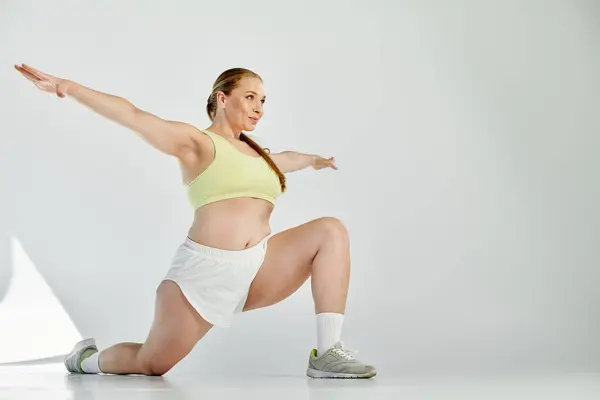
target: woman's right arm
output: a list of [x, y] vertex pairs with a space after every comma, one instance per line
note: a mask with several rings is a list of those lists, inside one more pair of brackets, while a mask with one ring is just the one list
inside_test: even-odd
[[165, 120], [138, 108], [129, 101], [121, 97], [94, 90], [69, 80], [58, 78], [40, 71], [26, 64], [14, 65], [19, 72], [44, 92], [53, 93], [62, 98], [71, 97], [93, 111], [137, 133], [148, 143], [163, 153], [180, 158], [190, 158], [190, 150], [194, 151], [200, 137], [198, 129], [187, 123]]
[[118, 96], [101, 92], [84, 86], [72, 81], [67, 81], [64, 86], [64, 94], [97, 113], [137, 133], [148, 143], [163, 153], [176, 157], [180, 157], [194, 147], [198, 143], [193, 139], [198, 137], [199, 130], [192, 125], [182, 122], [165, 120], [155, 115], [138, 108], [128, 100]]

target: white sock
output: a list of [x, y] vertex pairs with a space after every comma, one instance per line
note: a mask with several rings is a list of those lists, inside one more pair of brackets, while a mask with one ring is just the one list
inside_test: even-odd
[[94, 353], [90, 356], [84, 359], [81, 364], [82, 369], [85, 373], [96, 374], [102, 373], [99, 366], [99, 356], [100, 352], [99, 351]]
[[337, 342], [341, 340], [341, 334], [344, 318], [344, 314], [334, 313], [321, 313], [317, 315], [317, 346], [318, 356], [324, 353], [329, 349], [333, 347]]

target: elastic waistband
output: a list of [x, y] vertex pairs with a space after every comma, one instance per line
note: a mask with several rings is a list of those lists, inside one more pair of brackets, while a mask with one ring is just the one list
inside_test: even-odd
[[269, 236], [267, 236], [253, 246], [242, 250], [230, 250], [211, 247], [198, 243], [187, 237], [185, 238], [184, 246], [196, 252], [207, 256], [228, 259], [233, 259], [237, 260], [242, 259], [251, 259], [255, 257], [263, 257], [266, 249]]

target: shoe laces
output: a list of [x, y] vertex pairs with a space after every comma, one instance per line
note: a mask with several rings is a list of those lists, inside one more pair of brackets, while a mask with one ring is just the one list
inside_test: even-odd
[[356, 350], [350, 349], [345, 347], [343, 343], [344, 342], [339, 342], [334, 345], [334, 346], [332, 350], [331, 349], [332, 353], [337, 355], [344, 359], [344, 360], [351, 361], [355, 360], [355, 355], [359, 352]]

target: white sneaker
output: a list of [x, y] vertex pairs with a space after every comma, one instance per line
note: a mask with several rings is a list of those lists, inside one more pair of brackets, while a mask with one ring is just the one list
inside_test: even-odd
[[93, 338], [89, 338], [81, 341], [76, 344], [71, 352], [66, 356], [64, 360], [64, 364], [67, 370], [72, 373], [84, 373], [81, 364], [84, 359], [97, 352], [98, 352], [98, 349]]
[[352, 353], [357, 352], [344, 348], [342, 342], [338, 342], [334, 346], [322, 355], [317, 355], [317, 350], [313, 349], [309, 357], [309, 363], [306, 374], [312, 378], [370, 378], [376, 375], [377, 372], [374, 366], [364, 364], [356, 359]]

